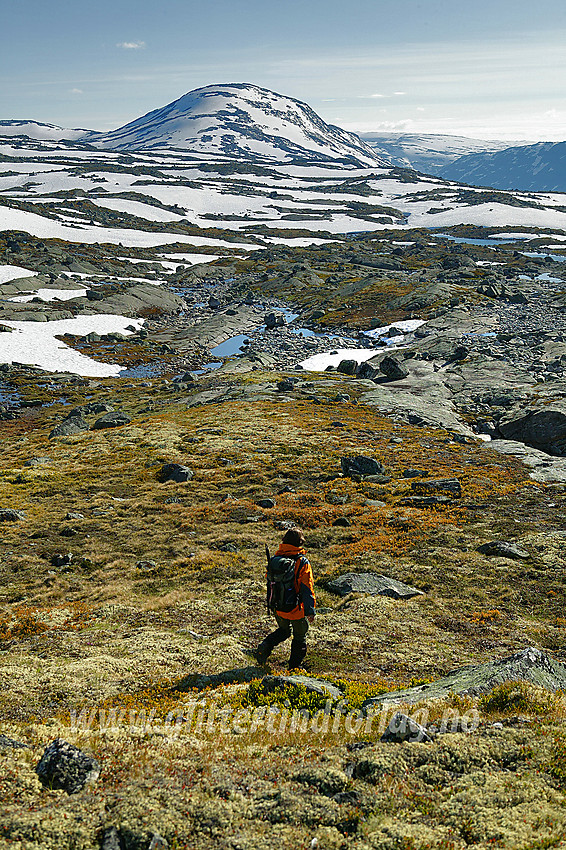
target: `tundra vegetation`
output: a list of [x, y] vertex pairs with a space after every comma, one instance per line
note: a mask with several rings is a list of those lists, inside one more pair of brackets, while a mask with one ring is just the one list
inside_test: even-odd
[[[518, 457], [496, 451], [472, 435], [394, 415], [367, 402], [368, 382], [333, 371], [310, 374], [266, 367], [258, 358], [239, 372], [230, 359], [223, 368], [174, 382], [183, 369], [203, 364], [204, 350], [163, 343], [175, 320], [160, 304], [147, 308], [147, 337], [65, 341], [96, 359], [142, 369], [112, 380], [56, 376], [22, 365], [5, 366], [3, 389], [18, 401], [0, 422], [0, 541], [0, 718], [0, 840], [4, 847], [89, 849], [103, 846], [114, 826], [124, 848], [148, 848], [159, 834], [173, 848], [308, 848], [383, 850], [561, 847], [566, 840], [565, 697], [522, 682], [506, 682], [487, 694], [396, 707], [439, 729], [448, 716], [450, 729], [429, 742], [382, 743], [383, 717], [371, 725], [359, 710], [367, 698], [438, 679], [454, 669], [536, 646], [562, 658], [565, 638], [564, 483], [534, 479]], [[278, 299], [296, 308], [313, 329], [352, 332], [416, 315], [434, 321], [456, 307], [496, 303], [477, 288], [493, 275], [494, 247], [466, 246], [467, 265], [446, 240], [432, 244], [424, 231], [411, 232], [412, 246], [399, 248], [400, 230], [380, 233], [380, 242], [352, 238], [311, 248], [274, 247], [170, 274], [166, 288], [184, 297], [215, 279], [230, 280], [230, 299]], [[289, 523], [303, 526], [315, 574], [319, 614], [310, 633], [306, 679], [266, 697], [250, 651], [272, 626], [264, 608], [264, 543], [274, 547]], [[105, 277], [102, 301], [125, 294], [124, 277], [152, 277], [157, 250], [73, 245], [11, 233], [1, 243], [7, 261], [59, 276], [66, 251]], [[42, 786], [34, 770], [47, 744], [59, 737], [98, 760], [101, 776], [76, 795]], [[423, 592], [406, 600], [356, 593], [338, 598], [327, 584], [345, 572], [387, 575]], [[503, 245], [496, 253], [513, 285], [548, 268]], [[432, 505], [415, 503], [416, 483], [457, 478], [461, 489]], [[361, 455], [376, 459], [386, 469], [382, 476], [344, 476], [341, 459]], [[77, 407], [88, 426], [75, 435], [48, 436]], [[95, 428], [95, 408], [121, 410], [131, 420], [117, 427]], [[528, 557], [484, 554], [477, 549], [493, 539], [517, 544]], [[163, 481], [162, 468], [174, 462], [190, 469], [186, 482]], [[309, 678], [341, 690], [343, 703], [309, 690]], [[281, 647], [270, 658], [272, 674], [284, 674], [287, 657]], [[533, 388], [555, 402], [562, 384], [545, 382]], [[278, 382], [298, 376], [293, 392], [281, 392]], [[467, 409], [470, 425], [483, 413]], [[49, 312], [51, 304], [25, 307]]]

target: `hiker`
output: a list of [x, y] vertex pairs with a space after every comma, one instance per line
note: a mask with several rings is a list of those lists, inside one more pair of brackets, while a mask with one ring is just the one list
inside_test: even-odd
[[313, 573], [304, 548], [305, 540], [302, 529], [295, 527], [286, 532], [274, 557], [268, 560], [268, 597], [267, 602], [268, 608], [274, 615], [278, 625], [277, 629], [266, 637], [253, 653], [259, 664], [263, 665], [276, 645], [288, 639], [292, 635], [291, 651], [287, 670], [297, 669], [301, 667], [307, 650], [306, 637], [310, 623], [314, 623], [315, 603]]

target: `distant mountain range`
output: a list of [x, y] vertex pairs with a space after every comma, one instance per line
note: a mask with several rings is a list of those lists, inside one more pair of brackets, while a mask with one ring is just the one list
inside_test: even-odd
[[491, 141], [444, 135], [424, 134], [379, 133], [362, 135], [364, 140], [392, 165], [414, 169], [418, 171], [462, 183], [508, 190], [566, 192], [566, 142], [545, 142], [530, 144], [525, 142]]
[[479, 154], [495, 152], [514, 146], [526, 144], [526, 142], [492, 141], [456, 136], [435, 134], [381, 133], [361, 134], [361, 138], [394, 166], [409, 168], [425, 173], [438, 174], [440, 170], [461, 157], [471, 154]]
[[489, 186], [500, 189], [510, 189], [526, 191], [547, 191], [566, 192], [566, 142], [542, 142], [532, 145], [509, 148], [500, 151], [479, 153], [463, 156], [437, 170], [435, 174], [448, 179], [480, 186]]
[[80, 140], [86, 141], [99, 135], [96, 131], [81, 129], [75, 129], [63, 128], [57, 125], [29, 120], [0, 120], [0, 137], [4, 137], [15, 138], [19, 136], [40, 141], [61, 141], [65, 140], [69, 141]]
[[39, 142], [84, 143], [108, 150], [139, 151], [178, 150], [221, 159], [284, 164], [327, 164], [374, 168], [401, 167], [463, 183], [500, 189], [530, 191], [566, 191], [566, 142], [527, 144], [523, 142], [490, 141], [456, 136], [428, 134], [389, 133], [364, 134], [363, 138], [324, 121], [306, 103], [248, 83], [231, 83], [202, 87], [113, 131], [105, 133], [82, 129], [69, 129], [30, 120], [0, 120], [0, 137], [33, 139]]

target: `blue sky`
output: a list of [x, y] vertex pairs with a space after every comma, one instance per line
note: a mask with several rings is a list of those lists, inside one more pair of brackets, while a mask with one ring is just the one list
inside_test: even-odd
[[0, 27], [0, 118], [23, 118], [101, 130], [114, 128], [173, 100], [195, 87], [222, 82], [252, 82], [308, 102], [326, 120], [359, 132], [381, 130], [461, 134], [485, 138], [566, 140], [566, 3], [562, 0], [413, 0], [183, 0], [54, 0], [5, 0]]

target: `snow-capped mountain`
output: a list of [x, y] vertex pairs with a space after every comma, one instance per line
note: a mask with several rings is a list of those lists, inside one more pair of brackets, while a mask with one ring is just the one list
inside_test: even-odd
[[531, 145], [509, 148], [500, 152], [475, 154], [461, 157], [437, 172], [441, 177], [480, 186], [488, 186], [500, 189], [531, 191], [566, 191], [566, 142], [544, 142]]
[[96, 145], [109, 149], [130, 150], [146, 150], [166, 147], [247, 160], [274, 160], [280, 162], [335, 162], [374, 167], [385, 166], [384, 162], [371, 147], [355, 135], [325, 122], [305, 103], [251, 84], [232, 83], [207, 86], [193, 90], [175, 101], [99, 138]]
[[90, 141], [90, 139], [98, 135], [95, 131], [80, 129], [63, 128], [56, 125], [30, 120], [0, 120], [0, 137], [8, 137], [12, 138], [20, 136], [39, 141], [60, 141], [64, 140], [73, 141], [77, 140]]
[[411, 168], [420, 172], [438, 175], [442, 169], [460, 157], [476, 153], [480, 154], [500, 151], [513, 146], [526, 145], [524, 141], [511, 142], [507, 141], [493, 141], [457, 136], [434, 134], [419, 134], [378, 132], [361, 134], [361, 138], [392, 165]]

